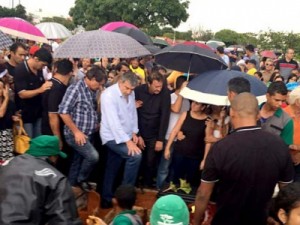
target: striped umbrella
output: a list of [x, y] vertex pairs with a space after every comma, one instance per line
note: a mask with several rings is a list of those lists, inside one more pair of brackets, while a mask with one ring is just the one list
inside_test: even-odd
[[2, 50], [10, 47], [13, 43], [13, 42], [9, 36], [4, 33], [0, 30], [0, 50]]

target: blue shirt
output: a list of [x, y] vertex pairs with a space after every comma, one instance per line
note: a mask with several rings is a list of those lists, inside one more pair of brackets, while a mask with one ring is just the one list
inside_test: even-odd
[[[58, 113], [61, 114], [69, 114], [74, 122], [78, 129], [86, 135], [89, 135], [95, 132], [98, 125], [98, 116], [96, 110], [97, 103], [96, 100], [96, 92], [90, 90], [86, 84], [83, 79], [76, 83], [69, 86], [65, 94], [61, 103], [60, 102]], [[73, 132], [65, 125], [64, 131], [65, 135], [69, 135]]]
[[133, 91], [127, 98], [123, 96], [120, 90], [118, 82], [108, 88], [102, 93], [101, 98], [101, 118], [100, 135], [102, 140], [102, 144], [106, 143], [113, 140], [118, 144], [123, 143], [129, 141], [132, 137], [132, 133], [138, 133], [138, 129], [137, 112], [135, 104], [135, 96]]

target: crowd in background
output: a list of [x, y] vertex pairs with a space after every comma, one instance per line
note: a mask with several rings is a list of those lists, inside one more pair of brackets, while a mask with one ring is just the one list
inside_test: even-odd
[[[267, 145], [276, 145], [278, 153], [283, 149], [290, 153], [293, 161], [288, 159], [289, 154], [276, 155], [271, 167], [266, 167], [266, 177], [272, 168], [281, 174], [272, 175], [272, 180], [259, 177], [266, 182], [266, 191], [259, 196], [266, 201], [256, 203], [262, 209], [271, 196], [276, 182], [289, 183], [300, 180], [300, 104], [299, 69], [298, 64], [294, 59], [294, 50], [289, 48], [281, 59], [259, 58], [253, 45], [246, 46], [246, 55], [242, 59], [235, 50], [226, 54], [223, 47], [217, 47], [216, 52], [228, 65], [231, 70], [239, 70], [262, 81], [269, 88], [266, 95], [267, 101], [256, 109], [257, 103], [249, 96], [234, 100], [235, 96], [245, 92], [250, 92], [250, 86], [245, 80], [237, 78], [228, 84], [228, 97], [232, 104], [232, 111], [247, 111], [234, 117], [225, 106], [208, 105], [185, 99], [178, 93], [196, 76], [177, 71], [171, 71], [155, 63], [155, 57], [149, 56], [129, 59], [111, 58], [92, 59], [86, 58], [53, 59], [51, 50], [34, 45], [30, 46], [17, 42], [10, 47], [9, 51], [0, 57], [0, 163], [5, 165], [14, 158], [13, 125], [22, 119], [27, 134], [33, 139], [43, 135], [54, 135], [58, 137], [60, 149], [68, 154], [68, 159], [58, 159], [57, 168], [66, 175], [71, 186], [87, 191], [92, 189], [91, 181], [97, 182], [97, 191], [101, 194], [101, 208], [111, 208], [116, 187], [122, 184], [154, 189], [164, 192], [181, 192], [189, 194], [200, 185], [200, 196], [208, 202], [213, 186], [203, 187], [203, 183], [213, 183], [220, 179], [226, 179], [221, 187], [223, 196], [233, 197], [235, 189], [224, 193], [231, 184], [227, 184], [229, 178], [221, 175], [220, 168], [224, 171], [236, 163], [228, 160], [226, 165], [219, 166], [224, 156], [216, 150], [224, 138], [225, 146], [231, 146], [228, 136], [239, 144], [239, 136], [234, 140], [230, 132], [238, 128], [237, 124], [242, 127], [247, 127], [239, 122], [251, 114], [251, 130], [261, 129], [280, 137], [274, 140], [264, 133], [248, 138], [249, 146], [253, 145], [255, 138], [266, 137], [259, 147]], [[256, 177], [260, 168], [251, 166], [252, 173], [247, 175]], [[247, 109], [238, 107], [247, 101], [254, 108]], [[196, 204], [198, 208], [196, 219], [200, 223], [201, 206]], [[252, 213], [263, 221], [266, 215], [258, 212]], [[224, 220], [224, 212], [216, 215], [216, 220]], [[240, 161], [235, 169], [241, 169], [245, 162]], [[237, 152], [232, 148], [228, 155], [234, 156]], [[222, 199], [220, 204], [227, 205], [226, 200]], [[231, 124], [233, 117], [238, 119]], [[240, 195], [241, 200], [246, 196]]]

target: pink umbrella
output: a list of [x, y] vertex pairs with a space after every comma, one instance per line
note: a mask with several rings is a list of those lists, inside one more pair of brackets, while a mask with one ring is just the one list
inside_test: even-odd
[[25, 39], [44, 43], [48, 43], [48, 41], [45, 37], [43, 33], [36, 27], [30, 23], [20, 18], [14, 17], [6, 17], [0, 19], [0, 30], [5, 33], [11, 35], [21, 38]]
[[112, 31], [120, 27], [125, 27], [138, 29], [135, 25], [122, 21], [116, 21], [114, 22], [110, 22], [102, 26], [100, 29], [108, 31]]
[[213, 51], [213, 49], [209, 46], [203, 43], [192, 41], [186, 41], [182, 43], [185, 45], [194, 45], [199, 47], [202, 48], [208, 49]]
[[274, 51], [270, 50], [265, 50], [260, 53], [262, 57], [270, 58], [275, 59], [277, 58], [276, 53], [275, 55]]

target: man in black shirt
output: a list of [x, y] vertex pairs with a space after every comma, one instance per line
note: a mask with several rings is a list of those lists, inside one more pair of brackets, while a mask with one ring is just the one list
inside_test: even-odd
[[52, 62], [52, 58], [51, 53], [46, 50], [42, 48], [35, 52], [32, 58], [29, 59], [18, 65], [15, 69], [15, 74], [14, 78], [15, 82], [15, 97], [17, 108], [21, 109], [21, 113], [24, 124], [24, 127], [26, 131], [31, 138], [41, 135], [41, 128], [42, 106], [42, 98], [41, 94], [47, 90], [51, 88], [53, 82], [44, 80], [42, 71], [43, 67], [50, 65]]
[[9, 60], [10, 61], [6, 62], [6, 66], [10, 75], [14, 77], [15, 75], [15, 67], [23, 62], [24, 62], [25, 58], [27, 54], [26, 46], [22, 43], [20, 42], [16, 42], [10, 46], [10, 51]]
[[216, 200], [217, 206], [217, 211], [212, 222], [212, 225], [220, 224], [225, 225], [265, 225], [267, 218], [267, 205], [272, 196], [276, 183], [281, 187], [285, 184], [293, 181], [293, 166], [288, 148], [280, 137], [264, 131], [259, 127], [256, 126], [259, 113], [258, 104], [256, 97], [249, 93], [241, 93], [235, 97], [232, 103], [230, 111], [231, 122], [235, 130], [225, 138], [214, 144], [206, 159], [204, 170], [202, 174], [202, 181], [197, 193], [195, 205], [196, 205], [195, 218], [194, 224], [199, 224], [203, 215], [214, 187], [218, 182], [219, 192]]
[[55, 135], [59, 137], [60, 143], [60, 149], [62, 149], [62, 144], [63, 124], [58, 113], [58, 107], [66, 91], [68, 84], [73, 72], [73, 66], [72, 62], [66, 59], [64, 59], [57, 62], [57, 68], [56, 72], [50, 81], [54, 84], [51, 89], [46, 91], [43, 95], [43, 100], [42, 129], [42, 134], [47, 135]]
[[140, 134], [142, 138], [139, 140], [144, 140], [140, 147], [144, 148], [145, 144], [145, 150], [143, 152], [142, 175], [144, 179], [144, 184], [147, 186], [153, 186], [153, 177], [155, 176], [160, 157], [163, 149], [163, 143], [168, 126], [168, 124], [170, 113], [170, 106], [171, 102], [170, 98], [170, 94], [168, 90], [164, 85], [164, 77], [158, 72], [153, 72], [147, 76], [147, 83], [137, 87], [135, 90], [135, 95], [137, 103], [140, 107], [138, 107], [138, 123]]

